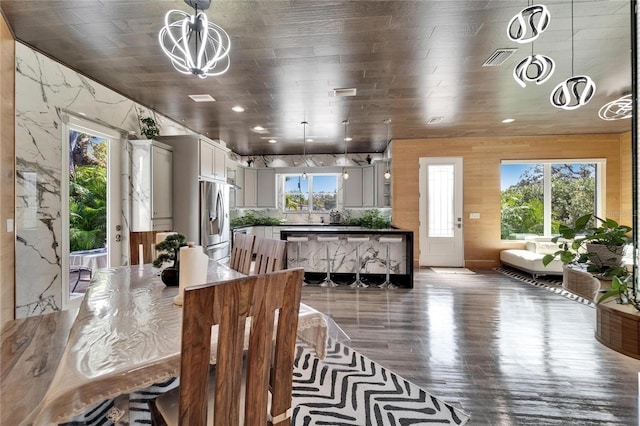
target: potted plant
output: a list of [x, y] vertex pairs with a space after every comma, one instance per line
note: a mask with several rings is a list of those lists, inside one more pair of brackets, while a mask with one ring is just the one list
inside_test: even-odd
[[633, 229], [628, 226], [618, 224], [615, 220], [608, 218], [602, 219], [592, 214], [588, 214], [578, 218], [573, 226], [569, 226], [561, 224], [559, 228], [559, 235], [553, 238], [553, 242], [560, 241], [559, 250], [552, 254], [545, 255], [542, 261], [545, 266], [557, 257], [565, 264], [585, 264], [588, 271], [601, 277], [611, 277], [616, 276], [625, 277], [628, 273], [626, 268], [622, 263], [625, 247], [633, 241], [629, 234]]
[[144, 117], [140, 119], [141, 125], [141, 133], [148, 139], [152, 139], [159, 135], [160, 131], [158, 126], [156, 122], [153, 118], [149, 117]]
[[155, 247], [160, 253], [156, 259], [152, 263], [154, 267], [160, 268], [166, 262], [173, 262], [171, 266], [165, 268], [161, 273], [161, 278], [164, 283], [169, 286], [175, 286], [179, 284], [178, 280], [179, 276], [179, 253], [180, 247], [187, 245], [187, 239], [185, 235], [180, 233], [175, 233], [167, 236], [162, 242], [158, 243]]
[[622, 278], [614, 275], [612, 282], [611, 288], [600, 290], [601, 295], [597, 301], [597, 305], [612, 297], [615, 297], [616, 303], [623, 304], [632, 304], [637, 311], [640, 311], [640, 301], [637, 297], [636, 293], [633, 289], [632, 278], [633, 278], [632, 274], [628, 274]]

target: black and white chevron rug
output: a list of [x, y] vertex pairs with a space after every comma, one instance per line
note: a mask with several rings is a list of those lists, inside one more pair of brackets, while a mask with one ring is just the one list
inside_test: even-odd
[[529, 274], [510, 268], [504, 267], [495, 268], [496, 271], [525, 283], [539, 287], [552, 292], [566, 298], [591, 307], [595, 307], [595, 304], [590, 300], [575, 294], [567, 290], [562, 287], [562, 277], [556, 276], [547, 276], [534, 278]]
[[336, 342], [331, 343], [324, 360], [320, 360], [312, 349], [306, 346], [298, 346], [294, 367], [292, 424], [304, 426], [321, 425], [347, 425], [351, 426], [444, 424], [463, 425], [468, 421], [469, 416], [394, 373], [388, 370], [347, 346]]
[[[470, 419], [467, 414], [436, 397], [350, 348], [337, 342], [330, 342], [326, 357], [323, 361], [317, 357], [314, 350], [303, 344], [299, 344], [294, 365], [292, 425], [301, 426], [327, 425], [338, 426], [406, 426], [430, 424], [463, 425]], [[150, 425], [151, 419], [148, 401], [177, 386], [180, 380], [173, 378], [166, 382], [129, 394], [129, 425]], [[119, 411], [111, 399], [98, 405], [81, 416], [66, 425], [99, 425], [106, 426], [119, 424]]]

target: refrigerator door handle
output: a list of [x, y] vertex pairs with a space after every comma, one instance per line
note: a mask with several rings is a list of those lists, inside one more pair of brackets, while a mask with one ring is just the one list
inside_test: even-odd
[[225, 219], [224, 215], [225, 209], [223, 196], [222, 189], [220, 189], [217, 194], [216, 209], [218, 214], [217, 216], [218, 228], [216, 233], [221, 236], [225, 225]]

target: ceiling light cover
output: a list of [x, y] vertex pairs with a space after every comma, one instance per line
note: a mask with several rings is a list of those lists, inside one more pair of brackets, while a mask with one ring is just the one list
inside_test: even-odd
[[535, 82], [538, 86], [544, 83], [553, 75], [555, 68], [555, 63], [551, 57], [539, 54], [527, 56], [514, 67], [513, 76], [517, 83], [524, 88], [526, 87], [526, 81]]
[[550, 14], [546, 6], [542, 5], [533, 5], [525, 8], [511, 19], [507, 27], [507, 35], [510, 40], [519, 43], [528, 43], [537, 39], [541, 33], [547, 29], [550, 21]]
[[610, 102], [604, 105], [599, 111], [599, 116], [602, 120], [609, 121], [631, 118], [632, 114], [633, 104], [632, 95], [629, 94], [621, 97]]
[[588, 76], [581, 75], [571, 77], [560, 83], [555, 87], [550, 96], [550, 101], [555, 107], [567, 110], [573, 110], [587, 104], [593, 97], [596, 91], [596, 86], [594, 81]]
[[332, 90], [335, 97], [337, 97], [356, 96], [357, 90], [356, 88], [337, 88]]
[[165, 26], [159, 31], [159, 42], [162, 49], [171, 60], [175, 69], [184, 74], [194, 74], [201, 78], [220, 75], [227, 71], [230, 65], [229, 53], [230, 49], [230, 39], [228, 34], [219, 26], [209, 21], [206, 15], [202, 12], [198, 12], [198, 7], [204, 10], [209, 7], [210, 1], [194, 1], [184, 0], [187, 4], [195, 8], [195, 15], [190, 15], [182, 10], [170, 10], [165, 16]]

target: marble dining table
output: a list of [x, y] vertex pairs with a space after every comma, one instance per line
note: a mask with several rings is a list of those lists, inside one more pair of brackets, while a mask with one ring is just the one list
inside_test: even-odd
[[[181, 307], [172, 302], [179, 288], [165, 286], [159, 277], [158, 270], [150, 265], [104, 268], [95, 274], [70, 328], [67, 341], [47, 390], [42, 398], [13, 415], [10, 405], [18, 403], [8, 395], [3, 396], [0, 424], [55, 424], [67, 421], [99, 402], [141, 389], [179, 375], [180, 363]], [[315, 349], [318, 356], [324, 358], [331, 319], [307, 305], [301, 305], [298, 327], [298, 338]], [[208, 269], [207, 282], [218, 282], [245, 276], [225, 265], [211, 260]], [[2, 384], [5, 393], [10, 386], [29, 386], [28, 379], [20, 384], [20, 377], [15, 375], [7, 377], [3, 373]], [[14, 364], [21, 361], [3, 353], [3, 361]], [[215, 348], [212, 348], [211, 363], [215, 363]], [[215, 326], [212, 335], [212, 346], [216, 343]], [[5, 337], [3, 327], [3, 345]]]

